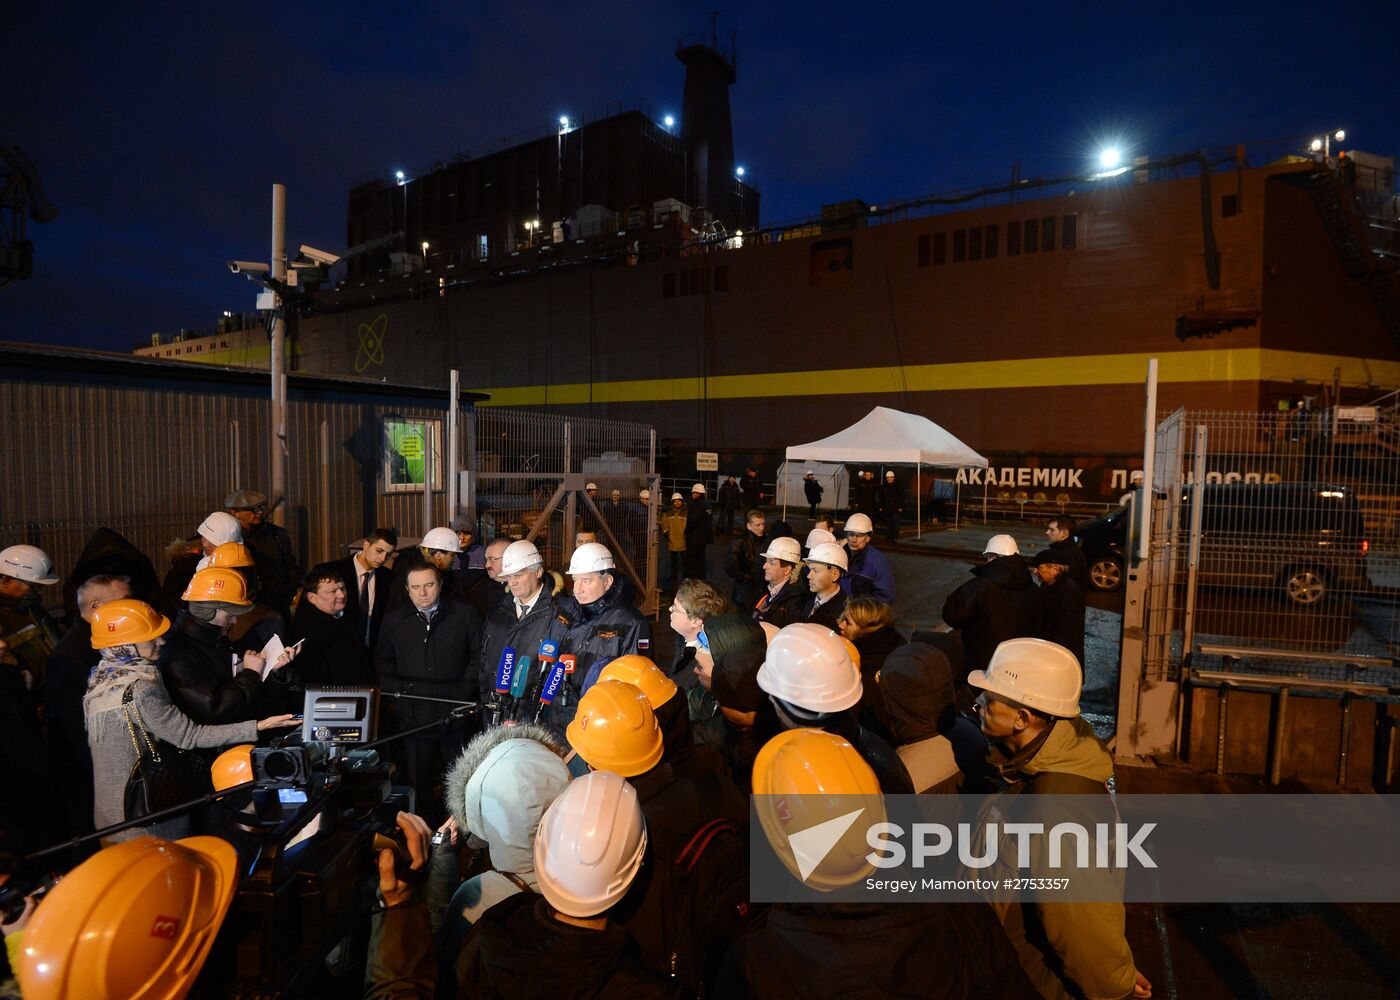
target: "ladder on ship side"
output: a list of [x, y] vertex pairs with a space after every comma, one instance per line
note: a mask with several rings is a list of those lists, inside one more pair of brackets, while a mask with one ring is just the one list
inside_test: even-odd
[[1388, 260], [1392, 255], [1387, 251], [1375, 252], [1370, 230], [1371, 220], [1360, 212], [1353, 203], [1352, 194], [1332, 170], [1323, 168], [1307, 173], [1307, 187], [1348, 275], [1367, 288], [1375, 300], [1381, 317], [1394, 343], [1400, 348], [1400, 278], [1393, 263]]

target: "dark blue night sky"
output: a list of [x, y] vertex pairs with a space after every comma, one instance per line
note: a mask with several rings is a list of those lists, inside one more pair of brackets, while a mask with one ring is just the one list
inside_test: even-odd
[[[255, 289], [223, 267], [227, 258], [267, 259], [271, 183], [288, 185], [288, 243], [341, 249], [350, 179], [490, 147], [505, 135], [549, 131], [558, 117], [620, 100], [678, 114], [684, 70], [673, 56], [677, 36], [707, 29], [711, 5], [663, 0], [601, 4], [516, 0], [510, 3], [25, 4], [0, 72], [0, 142], [21, 145], [39, 167], [61, 218], [29, 231], [36, 244], [35, 277], [0, 288], [0, 338], [125, 350], [156, 332], [212, 325], [223, 309], [251, 310]], [[731, 92], [737, 157], [762, 193], [765, 224], [815, 214], [823, 203], [858, 197], [873, 203], [1004, 180], [1019, 160], [1023, 177], [1085, 170], [1097, 140], [1112, 139], [1130, 153], [1167, 154], [1346, 127], [1348, 146], [1386, 155], [1400, 151], [1394, 3], [1266, 4], [871, 4], [753, 3], [720, 12], [720, 34], [738, 30], [738, 83]]]

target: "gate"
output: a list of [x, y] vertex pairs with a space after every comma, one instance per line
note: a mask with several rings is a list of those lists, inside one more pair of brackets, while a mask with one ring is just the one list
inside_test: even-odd
[[[566, 570], [579, 530], [592, 530], [614, 555], [619, 570], [643, 598], [641, 611], [652, 616], [657, 609], [657, 505], [660, 493], [655, 471], [655, 431], [646, 425], [501, 408], [484, 408], [467, 415], [467, 475], [462, 494], [466, 508], [476, 510], [483, 542], [499, 538], [526, 538], [537, 544], [548, 570]], [[639, 499], [643, 489], [650, 490], [649, 503]], [[591, 483], [598, 489], [591, 497], [586, 488]]]
[[[1389, 785], [1395, 771], [1393, 735], [1400, 680], [1395, 658], [1400, 654], [1400, 534], [1396, 516], [1400, 482], [1400, 420], [1394, 407], [1376, 406], [1256, 413], [1178, 411], [1158, 423], [1147, 554], [1128, 570], [1120, 695], [1119, 754], [1139, 756], [1176, 753], [1217, 770], [1255, 769], [1273, 780], [1310, 768], [1346, 785], [1349, 757], [1372, 757], [1380, 784]], [[1352, 722], [1356, 703], [1374, 703], [1376, 744]], [[1309, 739], [1307, 766], [1290, 758]], [[1232, 724], [1231, 699], [1244, 714]], [[1335, 712], [1334, 723], [1317, 721]]]

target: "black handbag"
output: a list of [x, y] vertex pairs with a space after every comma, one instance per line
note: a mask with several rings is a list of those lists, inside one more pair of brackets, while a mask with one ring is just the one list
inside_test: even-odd
[[147, 730], [133, 702], [134, 683], [124, 692], [121, 708], [137, 758], [128, 777], [124, 797], [125, 820], [138, 819], [212, 792], [212, 780], [208, 762], [202, 754], [181, 749], [165, 741], [157, 739]]

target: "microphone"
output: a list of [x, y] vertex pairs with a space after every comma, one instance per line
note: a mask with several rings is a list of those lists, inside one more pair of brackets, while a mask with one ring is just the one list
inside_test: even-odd
[[511, 688], [516, 658], [516, 650], [512, 647], [506, 647], [502, 652], [501, 659], [499, 664], [495, 682], [495, 690], [497, 694], [507, 694]]
[[527, 653], [519, 657], [516, 669], [510, 685], [509, 693], [513, 699], [519, 699], [524, 693], [528, 683], [531, 659]]
[[556, 662], [558, 651], [558, 646], [556, 642], [547, 638], [540, 642], [537, 657], [538, 661], [544, 668]]

